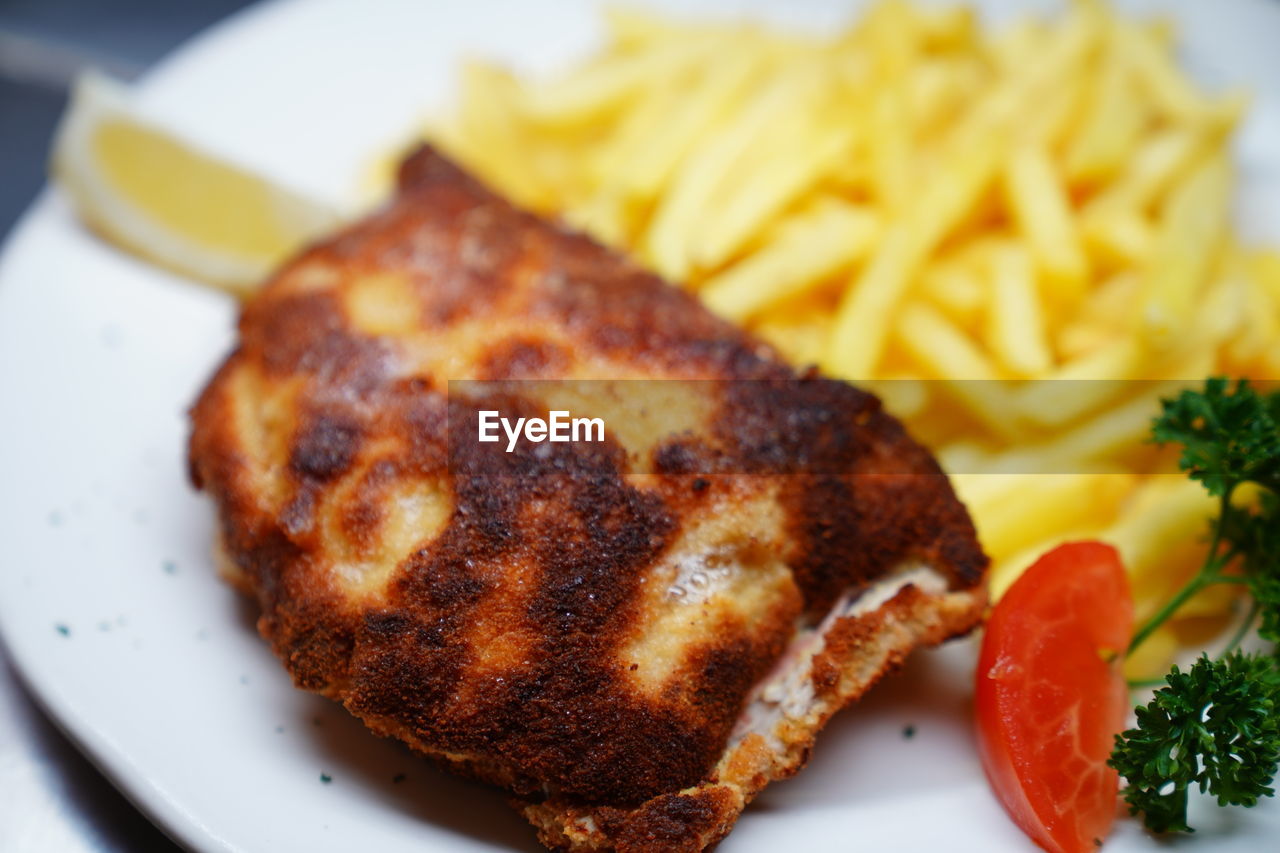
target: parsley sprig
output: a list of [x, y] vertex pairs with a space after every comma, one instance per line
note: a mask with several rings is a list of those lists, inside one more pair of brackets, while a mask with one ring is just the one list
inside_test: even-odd
[[[1180, 467], [1219, 499], [1219, 513], [1212, 521], [1207, 556], [1202, 569], [1136, 632], [1128, 650], [1132, 652], [1194, 595], [1214, 583], [1246, 585], [1253, 601], [1243, 622], [1217, 660], [1204, 655], [1184, 672], [1175, 664], [1147, 705], [1136, 709], [1137, 726], [1119, 735], [1109, 763], [1128, 781], [1123, 797], [1153, 831], [1193, 831], [1187, 822], [1188, 793], [1193, 786], [1215, 797], [1220, 805], [1253, 806], [1260, 797], [1274, 795], [1271, 784], [1280, 763], [1280, 669], [1275, 655], [1242, 653], [1238, 648], [1255, 625], [1263, 640], [1280, 642], [1280, 393], [1262, 394], [1243, 379], [1232, 385], [1224, 378], [1213, 378], [1199, 391], [1184, 390], [1176, 399], [1166, 400], [1152, 430], [1155, 442], [1181, 444]], [[1233, 498], [1245, 487], [1257, 488], [1259, 495], [1252, 507], [1233, 503]]]
[[1273, 795], [1271, 784], [1280, 755], [1280, 715], [1276, 706], [1280, 678], [1268, 657], [1233, 652], [1213, 661], [1204, 655], [1184, 673], [1175, 665], [1166, 678], [1167, 686], [1156, 692], [1149, 705], [1137, 708], [1137, 727], [1120, 736], [1111, 762], [1129, 779], [1124, 796], [1134, 812], [1142, 812], [1146, 825], [1154, 831], [1192, 831], [1186, 817], [1189, 788], [1194, 785], [1216, 797], [1220, 805], [1253, 806], [1259, 797]]

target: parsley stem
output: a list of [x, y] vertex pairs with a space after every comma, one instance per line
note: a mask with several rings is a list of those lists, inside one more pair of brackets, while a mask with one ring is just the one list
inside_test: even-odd
[[1211, 577], [1203, 570], [1194, 577], [1172, 598], [1158, 611], [1144, 623], [1134, 636], [1127, 650], [1129, 654], [1133, 653], [1147, 638], [1176, 612], [1179, 608], [1211, 582]]
[[1157, 629], [1190, 599], [1208, 585], [1224, 581], [1221, 571], [1226, 561], [1218, 555], [1222, 539], [1223, 527], [1222, 520], [1230, 509], [1230, 500], [1236, 484], [1228, 484], [1220, 497], [1220, 510], [1217, 522], [1213, 526], [1213, 533], [1204, 564], [1194, 577], [1158, 611], [1143, 624], [1135, 634], [1127, 650], [1130, 655]]
[[1260, 611], [1261, 604], [1255, 599], [1252, 603], [1248, 612], [1223, 651], [1222, 655], [1229, 654], [1237, 649], [1240, 644], [1248, 634], [1254, 623]]

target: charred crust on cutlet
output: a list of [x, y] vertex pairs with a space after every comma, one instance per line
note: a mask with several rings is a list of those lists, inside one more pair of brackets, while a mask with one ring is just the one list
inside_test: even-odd
[[402, 453], [404, 471], [422, 476], [439, 476], [446, 472], [448, 465], [448, 442], [439, 439], [448, 433], [449, 416], [447, 395], [419, 377], [413, 377], [396, 383], [393, 397], [396, 402], [389, 406], [388, 417]]
[[[709, 645], [693, 649], [676, 678], [689, 688], [663, 695], [641, 691], [618, 650], [638, 631], [643, 580], [679, 537], [687, 512], [757, 486], [728, 472], [795, 466], [803, 450], [802, 471], [783, 474], [779, 509], [793, 538], [785, 558], [812, 614], [819, 612], [841, 589], [876, 577], [904, 557], [929, 561], [959, 590], [978, 584], [985, 562], [967, 515], [935, 463], [869, 395], [827, 380], [802, 381], [768, 347], [701, 308], [693, 298], [594, 243], [518, 211], [427, 148], [403, 164], [399, 199], [294, 262], [312, 271], [305, 287], [286, 268], [243, 308], [240, 344], [192, 409], [192, 481], [215, 497], [229, 556], [244, 570], [263, 610], [259, 628], [301, 686], [335, 697], [373, 728], [472, 775], [575, 809], [611, 816], [619, 850], [677, 849], [723, 836], [742, 803], [725, 787], [703, 785], [719, 759], [748, 688], [773, 665], [799, 605], [794, 585], [767, 626], [717, 623]], [[451, 376], [502, 378], [576, 370], [671, 379], [749, 380], [726, 396], [708, 429], [652, 449], [659, 485], [644, 489], [629, 481], [626, 454], [613, 439], [596, 444], [518, 446], [512, 454], [470, 458], [472, 420], [479, 401], [445, 392]], [[353, 592], [339, 578], [376, 545], [386, 520], [378, 505], [424, 481], [448, 499], [445, 523], [386, 562], [386, 583]], [[362, 333], [344, 308], [353, 281], [385, 271], [403, 277], [420, 303], [421, 335], [411, 341]], [[499, 332], [446, 368], [422, 355], [458, 326]], [[513, 413], [542, 412], [535, 401], [513, 393], [500, 407]]]
[[[677, 436], [654, 447], [651, 453], [651, 466], [654, 473], [669, 476], [689, 475], [713, 471], [718, 468], [718, 454], [701, 440], [690, 436]], [[705, 490], [706, 480], [700, 477], [696, 480], [702, 483]], [[694, 491], [701, 491], [695, 484]]]
[[475, 195], [490, 195], [489, 190], [469, 173], [447, 158], [443, 156], [431, 145], [421, 144], [403, 158], [397, 170], [397, 187], [401, 194], [438, 185], [447, 187], [464, 189]]
[[569, 363], [569, 356], [560, 345], [550, 341], [529, 337], [519, 337], [495, 342], [480, 359], [477, 372], [477, 379], [524, 379], [553, 378], [561, 373]]
[[[846, 384], [826, 379], [799, 379], [789, 374], [779, 377], [725, 384], [724, 415], [716, 420], [715, 429], [723, 445], [733, 449], [732, 457], [745, 473], [776, 474], [802, 473], [833, 475], [850, 474], [874, 443], [901, 438], [861, 428], [867, 417], [879, 411], [880, 403], [876, 397]], [[885, 426], [896, 423], [886, 418]]]
[[385, 514], [384, 508], [389, 499], [389, 491], [403, 476], [403, 465], [397, 458], [383, 458], [372, 462], [358, 479], [355, 485], [338, 506], [338, 522], [343, 535], [350, 541], [358, 553], [368, 554], [375, 551]]
[[642, 853], [659, 850], [675, 853], [696, 853], [715, 843], [726, 834], [741, 807], [738, 800], [728, 788], [714, 786], [691, 793], [674, 793], [654, 798], [635, 811], [627, 812], [611, 809], [598, 810], [597, 821], [620, 853]]
[[291, 448], [288, 463], [290, 472], [299, 479], [327, 482], [347, 472], [350, 468], [363, 443], [361, 425], [349, 414], [339, 411], [317, 411], [306, 414], [290, 443]]
[[[643, 701], [628, 702], [624, 675], [615, 670], [612, 653], [633, 622], [634, 589], [643, 572], [668, 545], [677, 525], [657, 494], [631, 488], [619, 477], [622, 450], [608, 441], [582, 448], [547, 444], [548, 454], [525, 448], [486, 461], [483, 474], [454, 475], [454, 520], [433, 543], [404, 561], [390, 592], [389, 603], [414, 616], [412, 639], [403, 638], [405, 618], [379, 618], [398, 627], [395, 641], [368, 625], [359, 638], [346, 704], [357, 714], [411, 721], [415, 738], [448, 751], [504, 755], [534, 778], [554, 780], [559, 791], [587, 800], [634, 804], [660, 793], [673, 783], [692, 784], [706, 772], [737, 713], [738, 699], [778, 649], [719, 648], [708, 650], [703, 669], [708, 681], [690, 709], [655, 709]], [[522, 562], [536, 566], [540, 581], [515, 624], [537, 625], [538, 641], [526, 651], [523, 665], [506, 673], [503, 682], [460, 702], [457, 681], [468, 660], [468, 613], [490, 593], [497, 566]], [[465, 430], [472, 404], [462, 395], [452, 396], [451, 429]], [[529, 405], [513, 397], [502, 397], [503, 410], [524, 411]], [[466, 470], [469, 460], [455, 457], [455, 467]], [[474, 441], [458, 444], [476, 453]]]
[[330, 292], [316, 291], [276, 295], [268, 291], [256, 299], [255, 310], [247, 310], [241, 320], [242, 347], [253, 354], [269, 377], [282, 379], [298, 375], [311, 377], [320, 392], [327, 386], [342, 388], [348, 394], [363, 394], [381, 386], [386, 377], [387, 348], [381, 341], [353, 332], [336, 295]]

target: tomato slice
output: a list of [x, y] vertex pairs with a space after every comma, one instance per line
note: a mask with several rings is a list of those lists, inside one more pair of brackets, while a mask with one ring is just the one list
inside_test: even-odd
[[976, 676], [976, 711], [982, 760], [990, 783], [1010, 816], [1036, 844], [1055, 853], [1078, 853], [1095, 849], [1108, 834], [1117, 810], [1118, 773], [1106, 765], [1115, 734], [1123, 730], [1131, 704], [1122, 669], [1122, 655], [1132, 635], [1134, 618], [1131, 591], [1119, 556], [1113, 547], [1097, 542], [1066, 543], [1044, 555], [1011, 586], [994, 609], [987, 624]]

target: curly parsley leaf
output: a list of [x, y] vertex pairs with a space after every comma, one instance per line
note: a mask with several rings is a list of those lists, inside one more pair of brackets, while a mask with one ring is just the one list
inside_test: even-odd
[[[1215, 797], [1220, 805], [1253, 806], [1260, 797], [1274, 795], [1271, 785], [1280, 763], [1280, 657], [1234, 651], [1259, 614], [1259, 635], [1273, 643], [1280, 642], [1280, 393], [1261, 394], [1244, 379], [1232, 385], [1225, 378], [1213, 378], [1199, 391], [1186, 391], [1166, 402], [1152, 429], [1154, 442], [1181, 444], [1180, 467], [1220, 500], [1221, 513], [1213, 522], [1208, 554], [1199, 572], [1137, 631], [1129, 648], [1134, 650], [1198, 591], [1217, 583], [1244, 583], [1255, 601], [1224, 655], [1214, 661], [1204, 655], [1185, 673], [1175, 665], [1149, 703], [1136, 709], [1137, 726], [1117, 736], [1110, 763], [1128, 780], [1124, 795], [1132, 813], [1142, 815], [1147, 827], [1157, 832], [1192, 831], [1187, 822], [1188, 795], [1192, 787]], [[1252, 506], [1232, 502], [1237, 489], [1247, 483], [1261, 487]]]
[[1178, 464], [1193, 478], [1202, 482], [1211, 494], [1219, 497], [1243, 482], [1254, 482], [1274, 491], [1280, 491], [1280, 395], [1263, 396], [1244, 379], [1238, 380], [1233, 387], [1224, 377], [1208, 379], [1202, 391], [1184, 390], [1175, 399], [1162, 401], [1162, 412], [1152, 423], [1153, 440], [1158, 443], [1180, 443], [1183, 448]]
[[1259, 634], [1265, 639], [1274, 643], [1280, 642], [1280, 497], [1270, 492], [1262, 492], [1258, 498], [1256, 511], [1245, 507], [1230, 506], [1220, 520], [1223, 540], [1240, 559], [1249, 589], [1257, 605], [1261, 619]]
[[1216, 797], [1219, 805], [1253, 806], [1260, 797], [1274, 795], [1271, 783], [1280, 762], [1280, 676], [1271, 657], [1234, 652], [1216, 661], [1203, 656], [1185, 673], [1175, 665], [1166, 678], [1166, 686], [1156, 692], [1148, 705], [1137, 708], [1137, 727], [1118, 735], [1110, 763], [1129, 783], [1123, 794], [1133, 814], [1142, 814], [1147, 827], [1157, 832], [1192, 831], [1186, 816], [1189, 789], [1194, 786]]
[[1271, 574], [1250, 576], [1250, 587], [1253, 595], [1260, 607], [1259, 613], [1261, 618], [1258, 629], [1259, 636], [1272, 643], [1280, 643], [1280, 574], [1272, 573]]

